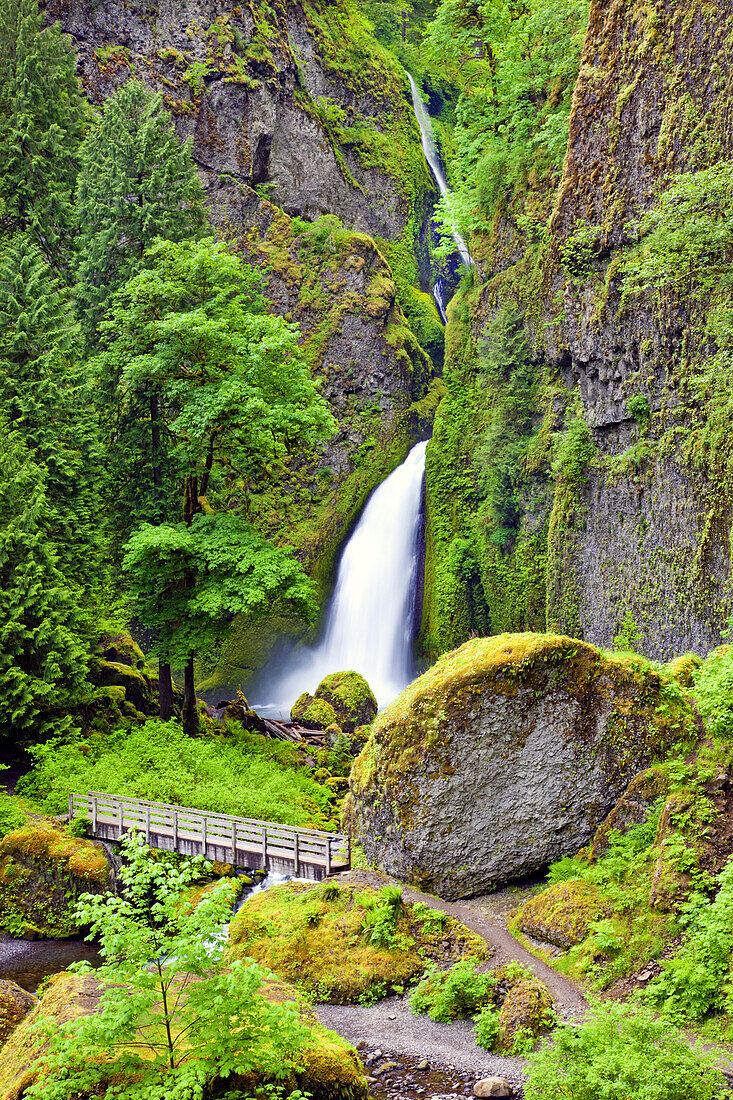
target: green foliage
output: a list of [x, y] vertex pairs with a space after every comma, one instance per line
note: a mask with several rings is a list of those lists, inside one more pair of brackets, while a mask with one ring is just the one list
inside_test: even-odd
[[8, 794], [4, 791], [0, 791], [0, 838], [17, 829], [26, 824], [27, 818], [26, 814], [21, 810], [13, 796]]
[[486, 1050], [493, 1050], [499, 1029], [499, 1010], [492, 1004], [485, 1004], [474, 1018], [475, 1022], [475, 1038], [477, 1045]]
[[619, 632], [614, 637], [613, 641], [616, 649], [624, 651], [635, 651], [643, 641], [644, 636], [633, 616], [631, 609], [627, 608]]
[[335, 808], [331, 790], [315, 782], [301, 765], [298, 753], [287, 746], [232, 728], [228, 735], [188, 739], [178, 723], [152, 720], [143, 725], [119, 730], [109, 735], [69, 736], [33, 748], [35, 767], [19, 782], [18, 791], [32, 798], [48, 813], [59, 814], [68, 806], [68, 793], [89, 789], [216, 812], [318, 828], [329, 827]]
[[731, 956], [733, 952], [733, 860], [729, 860], [718, 877], [718, 892], [711, 903], [705, 893], [694, 892], [682, 908], [678, 922], [686, 929], [682, 945], [671, 957], [663, 961], [661, 974], [649, 987], [648, 996], [666, 1017], [677, 1023], [700, 1019], [712, 1010], [723, 1009], [729, 1012], [733, 1006], [733, 985], [730, 979]]
[[250, 621], [270, 613], [275, 602], [311, 622], [318, 615], [314, 586], [290, 551], [267, 542], [237, 514], [223, 513], [194, 515], [189, 524], [143, 526], [129, 539], [123, 564], [137, 616], [145, 624], [156, 628], [156, 648], [166, 662], [185, 662], [192, 653], [206, 653], [214, 645], [228, 621], [237, 614]]
[[523, 4], [511, 4], [498, 0], [486, 0], [470, 8], [461, 0], [443, 0], [427, 32], [426, 51], [434, 63], [443, 67], [462, 90], [456, 107], [455, 152], [448, 165], [454, 190], [439, 206], [449, 225], [467, 234], [474, 232], [489, 233], [496, 208], [509, 198], [514, 188], [521, 193], [529, 176], [557, 178], [567, 148], [570, 107], [588, 16], [588, 0], [531, 0]]
[[98, 425], [94, 407], [90, 373], [80, 358], [81, 333], [75, 322], [70, 292], [59, 280], [29, 236], [16, 235], [0, 251], [0, 412], [14, 429], [21, 433], [34, 461], [44, 469], [49, 523], [59, 564], [67, 581], [98, 595], [105, 578], [104, 522], [100, 514], [104, 481]]
[[685, 1100], [694, 1095], [697, 1100], [723, 1100], [730, 1095], [714, 1057], [690, 1046], [685, 1037], [660, 1020], [647, 1008], [637, 1003], [605, 1002], [592, 1005], [583, 1024], [562, 1024], [554, 1030], [553, 1043], [528, 1056], [528, 1079], [525, 1089], [525, 1100], [599, 1100]]
[[446, 971], [440, 971], [436, 966], [428, 966], [426, 975], [410, 996], [409, 1003], [414, 1014], [424, 1013], [437, 1022], [450, 1022], [461, 1017], [474, 1015], [491, 1001], [497, 983], [493, 972], [479, 973], [477, 963], [470, 958], [462, 960]]
[[405, 911], [402, 888], [393, 886], [384, 886], [377, 895], [370, 894], [362, 896], [358, 901], [366, 909], [362, 927], [362, 934], [369, 945], [375, 947], [406, 947], [405, 936], [398, 931], [399, 920]]
[[699, 710], [705, 721], [707, 730], [715, 737], [730, 738], [733, 733], [733, 647], [725, 646], [714, 651], [694, 674], [694, 696]]
[[[127, 834], [122, 841], [126, 862], [119, 873], [123, 896], [84, 895], [76, 915], [99, 939], [103, 963], [93, 976], [105, 986], [99, 1012], [46, 1029], [49, 1046], [39, 1081], [27, 1090], [28, 1100], [68, 1100], [121, 1079], [114, 1091], [123, 1100], [203, 1100], [215, 1081], [254, 1072], [261, 1080], [282, 1081], [293, 1071], [310, 1034], [293, 1004], [271, 1004], [259, 990], [265, 974], [255, 963], [225, 960], [226, 936], [221, 932], [234, 900], [237, 885], [231, 880], [220, 880], [194, 906], [187, 899], [187, 890], [202, 872], [202, 861], [185, 861], [179, 866], [151, 858], [140, 835]], [[74, 968], [88, 974], [92, 968], [82, 963]]]
[[17, 739], [20, 734], [48, 735], [52, 721], [51, 709], [71, 700], [82, 689], [87, 667], [82, 615], [76, 592], [69, 588], [59, 569], [45, 488], [45, 471], [33, 461], [19, 433], [10, 431], [7, 422], [0, 419], [0, 656], [0, 735]]
[[129, 80], [106, 101], [99, 124], [90, 130], [81, 149], [75, 212], [77, 225], [78, 279], [76, 294], [85, 329], [93, 334], [109, 295], [141, 269], [144, 254], [157, 237], [177, 241], [199, 236], [206, 221], [201, 190], [191, 154], [190, 142], [181, 145], [174, 132], [170, 113], [162, 107], [162, 95], [153, 95], [135, 80]]
[[37, 0], [3, 0], [0, 4], [0, 205], [5, 233], [24, 233], [38, 245], [47, 261], [59, 270], [67, 270], [70, 262], [73, 194], [78, 167], [78, 153], [87, 117], [75, 68], [75, 56], [68, 39], [61, 34], [58, 26], [44, 27]]
[[583, 484], [587, 481], [586, 468], [596, 455], [597, 451], [591, 438], [590, 431], [582, 409], [578, 406], [556, 446], [552, 469], [553, 475], [557, 480], [573, 484]]

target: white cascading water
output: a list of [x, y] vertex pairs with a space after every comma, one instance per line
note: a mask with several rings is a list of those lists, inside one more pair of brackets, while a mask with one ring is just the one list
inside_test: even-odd
[[[423, 151], [427, 162], [435, 179], [442, 197], [449, 193], [449, 188], [443, 172], [434, 138], [431, 119], [416, 83], [412, 76], [408, 73], [408, 80], [410, 85], [414, 110], [419, 126]], [[466, 242], [459, 233], [454, 231], [452, 236], [464, 266], [469, 267], [473, 264]]]
[[287, 711], [301, 692], [313, 693], [324, 676], [333, 672], [355, 670], [366, 678], [381, 708], [393, 700], [413, 678], [413, 634], [418, 544], [426, 442], [417, 443], [406, 459], [372, 494], [341, 557], [334, 594], [327, 612], [323, 641], [315, 647], [295, 654], [286, 674], [267, 684], [268, 702], [254, 705], [257, 712]]

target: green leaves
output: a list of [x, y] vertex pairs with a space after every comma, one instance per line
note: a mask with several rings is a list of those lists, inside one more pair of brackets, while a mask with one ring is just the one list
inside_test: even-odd
[[236, 514], [218, 513], [214, 515], [194, 515], [191, 524], [144, 526], [128, 541], [124, 564], [136, 601], [136, 612], [144, 622], [159, 628], [159, 650], [168, 659], [186, 659], [191, 652], [199, 651], [214, 641], [225, 623], [235, 615], [244, 615], [250, 619], [266, 614], [278, 600], [289, 606], [305, 619], [312, 620], [318, 612], [314, 587], [289, 550], [271, 545]]
[[[292, 1072], [310, 1033], [292, 1004], [270, 1004], [259, 990], [267, 973], [251, 962], [227, 961], [225, 926], [237, 891], [233, 880], [221, 880], [209, 888], [195, 905], [187, 899], [190, 888], [210, 866], [199, 859], [176, 864], [154, 857], [138, 834], [127, 834], [122, 841], [125, 862], [118, 875], [122, 895], [83, 895], [76, 915], [99, 939], [104, 963], [93, 975], [106, 986], [98, 1014], [72, 1019], [48, 1036], [50, 1046], [39, 1081], [27, 1091], [28, 1100], [71, 1100], [84, 1090], [102, 1086], [106, 1096], [126, 1100], [202, 1100], [213, 1081], [253, 1072], [260, 1079], [279, 1082]], [[88, 964], [78, 964], [77, 971], [89, 973]]]

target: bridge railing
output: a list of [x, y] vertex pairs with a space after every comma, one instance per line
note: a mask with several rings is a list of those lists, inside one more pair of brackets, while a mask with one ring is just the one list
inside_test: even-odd
[[69, 817], [88, 816], [93, 836], [104, 839], [118, 840], [124, 833], [133, 829], [140, 831], [150, 846], [187, 855], [201, 855], [240, 867], [281, 871], [304, 877], [319, 878], [350, 867], [350, 842], [347, 836], [314, 830], [107, 794], [103, 792], [89, 792], [85, 795], [69, 795]]

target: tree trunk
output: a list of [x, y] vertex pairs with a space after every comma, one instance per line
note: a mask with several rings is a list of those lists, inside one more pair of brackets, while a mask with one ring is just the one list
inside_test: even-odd
[[159, 665], [159, 697], [160, 717], [164, 720], [168, 720], [174, 716], [174, 700], [171, 667], [168, 662], [161, 662]]
[[151, 461], [153, 484], [156, 491], [156, 505], [158, 502], [158, 491], [162, 485], [162, 477], [160, 461], [160, 430], [158, 396], [154, 390], [150, 392], [149, 403], [151, 430]]
[[184, 697], [182, 717], [184, 732], [190, 736], [198, 736], [199, 728], [194, 679], [194, 658], [191, 654], [186, 661], [184, 673]]

